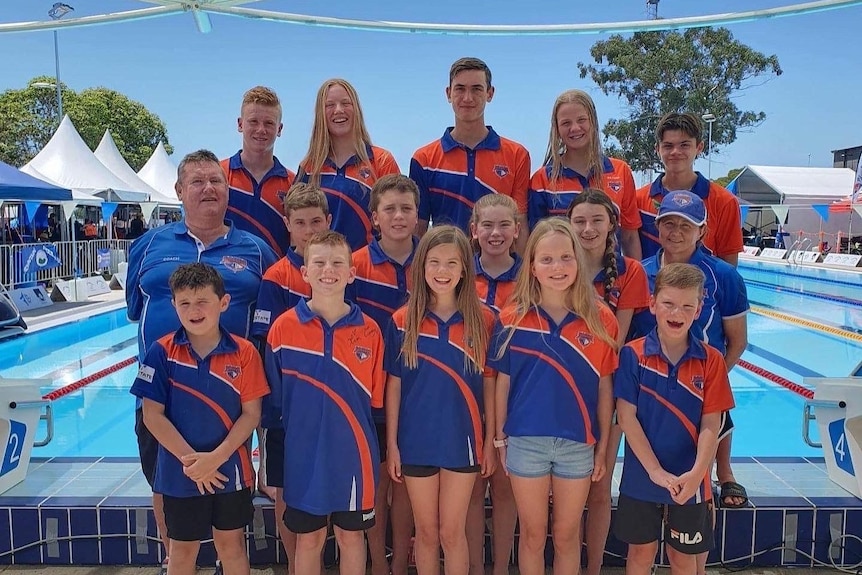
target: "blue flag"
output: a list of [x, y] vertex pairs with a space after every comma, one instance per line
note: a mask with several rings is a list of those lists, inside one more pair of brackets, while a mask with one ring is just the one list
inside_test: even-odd
[[59, 267], [62, 263], [58, 255], [57, 250], [52, 244], [44, 243], [25, 248], [22, 252], [22, 271], [26, 274]]

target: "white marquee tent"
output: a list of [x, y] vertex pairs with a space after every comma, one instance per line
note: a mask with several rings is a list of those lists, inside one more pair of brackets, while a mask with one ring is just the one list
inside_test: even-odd
[[45, 147], [27, 164], [21, 170], [30, 173], [27, 169], [32, 168], [52, 182], [67, 188], [97, 195], [111, 201], [144, 202], [148, 200], [149, 193], [145, 191], [138, 191], [114, 174], [96, 157], [81, 138], [68, 116], [65, 116], [57, 130]]
[[175, 189], [175, 184], [177, 177], [177, 167], [170, 159], [166, 151], [162, 142], [160, 142], [150, 158], [138, 172], [138, 176], [163, 196], [168, 198], [172, 198], [174, 202], [179, 203]]
[[[743, 204], [749, 204], [747, 224], [762, 227], [777, 227], [778, 219], [772, 206], [780, 206], [777, 211], [787, 214], [784, 229], [792, 235], [798, 232], [815, 233], [822, 230], [828, 234], [835, 234], [839, 231], [846, 235], [849, 229], [855, 235], [862, 233], [862, 219], [856, 212], [834, 213], [823, 207], [848, 197], [853, 189], [855, 173], [847, 168], [791, 167], [747, 165], [728, 187], [733, 189]], [[824, 221], [819, 212], [811, 206], [819, 206], [819, 210], [826, 213], [828, 220]]]
[[[105, 201], [101, 198], [85, 192], [83, 190], [75, 188], [71, 188], [73, 201], [78, 205], [98, 206]], [[44, 181], [55, 185], [59, 185], [58, 183], [53, 181], [28, 164], [21, 168], [21, 171]]]
[[139, 177], [122, 156], [109, 131], [107, 129], [94, 154], [110, 171], [126, 183], [128, 187], [137, 191], [146, 192], [149, 196], [150, 202], [171, 206], [179, 206], [180, 202], [174, 197], [166, 197]]

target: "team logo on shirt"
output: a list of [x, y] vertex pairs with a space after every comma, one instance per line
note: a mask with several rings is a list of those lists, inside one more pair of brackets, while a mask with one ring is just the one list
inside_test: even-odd
[[613, 190], [615, 192], [619, 192], [621, 189], [621, 182], [617, 181], [609, 181], [608, 185], [612, 191]]
[[704, 380], [703, 376], [699, 375], [692, 376], [692, 385], [699, 391], [703, 391], [704, 387]]
[[588, 346], [593, 343], [594, 339], [592, 334], [585, 332], [579, 332], [577, 336], [577, 341], [584, 347]]
[[493, 169], [494, 172], [498, 177], [503, 178], [509, 174], [509, 170], [508, 166], [500, 165], [495, 165]]
[[137, 378], [148, 383], [152, 383], [155, 371], [154, 368], [144, 364], [141, 364], [138, 371]]
[[245, 270], [247, 267], [247, 262], [245, 259], [234, 256], [223, 256], [220, 263], [230, 270], [234, 272], [239, 272]]
[[361, 177], [366, 180], [371, 177], [371, 171], [370, 169], [366, 167], [361, 167], [358, 172]]
[[354, 355], [360, 362], [364, 362], [366, 360], [371, 357], [371, 350], [368, 348], [360, 346], [354, 346]]
[[225, 374], [232, 380], [233, 380], [240, 376], [241, 372], [241, 368], [239, 366], [229, 365], [225, 365]]

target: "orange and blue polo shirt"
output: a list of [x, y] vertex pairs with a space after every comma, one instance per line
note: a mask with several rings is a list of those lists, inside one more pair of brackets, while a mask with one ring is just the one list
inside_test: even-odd
[[278, 159], [274, 158], [274, 165], [261, 181], [257, 182], [243, 165], [240, 151], [233, 156], [220, 162], [227, 176], [229, 189], [228, 209], [225, 217], [238, 228], [252, 233], [266, 241], [272, 249], [279, 257], [283, 257], [290, 245], [289, 233], [284, 219], [283, 200], [294, 178], [294, 174], [280, 163]]
[[384, 345], [379, 326], [353, 303], [346, 315], [332, 325], [311, 310], [304, 299], [277, 319], [269, 332], [265, 357], [266, 376], [271, 386], [273, 404], [280, 407], [286, 438], [284, 464], [284, 501], [289, 506], [314, 515], [328, 515], [335, 512], [363, 511], [373, 509], [380, 457], [371, 408], [383, 406], [384, 373], [383, 368]]
[[[491, 365], [500, 372], [510, 375], [510, 386], [507, 404], [507, 415], [504, 431], [507, 436], [543, 436], [567, 439], [587, 444], [596, 444], [599, 435], [597, 415], [600, 379], [613, 373], [617, 366], [617, 356], [613, 347], [592, 334], [582, 318], [571, 312], [559, 325], [539, 306], [533, 307], [522, 319], [515, 303], [501, 311], [493, 341]], [[615, 338], [618, 330], [616, 319], [607, 306], [598, 305], [600, 319], [611, 338]], [[512, 336], [505, 348], [500, 349], [513, 330]]]
[[413, 250], [403, 265], [385, 254], [376, 237], [366, 246], [353, 253], [353, 261], [356, 271], [354, 282], [346, 289], [346, 299], [355, 302], [364, 313], [376, 321], [381, 330], [385, 330], [396, 310], [405, 305], [412, 285], [410, 269], [419, 239], [413, 237]]
[[[528, 216], [530, 230], [542, 219], [553, 216], [564, 216], [574, 197], [590, 186], [590, 176], [585, 176], [568, 167], [563, 166], [557, 181], [551, 181], [552, 166], [546, 164], [534, 173], [530, 181]], [[632, 172], [627, 163], [617, 158], [602, 157], [604, 189], [615, 205], [620, 216], [620, 228], [630, 230], [638, 229], [641, 225], [635, 197], [636, 189]]]
[[[158, 339], [146, 353], [130, 392], [140, 398], [145, 398], [164, 405], [164, 414], [195, 452], [211, 452], [223, 442], [242, 413], [242, 404], [261, 398], [269, 393], [260, 356], [251, 342], [221, 329], [221, 338], [218, 346], [203, 359], [192, 348], [184, 329], [180, 328], [177, 332]], [[182, 463], [161, 444], [158, 450], [154, 491], [174, 497], [200, 497], [196, 483], [184, 475]], [[254, 477], [249, 444], [245, 443], [218, 468], [219, 472], [228, 478], [223, 488], [216, 490], [216, 494], [237, 491], [253, 487]]]
[[[693, 468], [697, 455], [697, 447], [703, 415], [731, 410], [734, 404], [724, 360], [720, 352], [690, 334], [688, 348], [682, 358], [674, 365], [663, 355], [657, 330], [653, 330], [646, 336], [629, 343], [621, 349], [619, 365], [614, 378], [614, 396], [637, 407], [637, 418], [655, 455], [663, 469], [678, 477]], [[652, 482], [642, 463], [626, 443], [620, 493], [642, 501], [676, 505], [667, 489]], [[686, 504], [698, 504], [712, 499], [709, 470], [703, 478], [700, 488]]]
[[[636, 310], [648, 308], [651, 294], [648, 277], [643, 265], [639, 261], [617, 254], [617, 269], [618, 275], [610, 292], [607, 302], [613, 312], [619, 309], [629, 309]], [[600, 270], [594, 280], [594, 286], [599, 297], [604, 301], [606, 296], [604, 282], [606, 275], [605, 270]]]
[[514, 292], [516, 279], [522, 264], [522, 258], [516, 254], [512, 254], [514, 261], [510, 269], [496, 277], [490, 276], [482, 267], [480, 254], [474, 254], [474, 261], [476, 276], [475, 283], [478, 295], [481, 301], [497, 313], [506, 305]]
[[[380, 147], [368, 145], [367, 152], [370, 164], [363, 164], [355, 154], [340, 168], [328, 157], [320, 172], [320, 186], [326, 195], [332, 217], [331, 228], [345, 235], [353, 252], [366, 245], [373, 239], [373, 228], [369, 207], [370, 192], [375, 182], [384, 175], [400, 173], [400, 169], [391, 153]], [[298, 181], [306, 182], [310, 181], [309, 169], [311, 165], [305, 164], [298, 176]]]
[[[704, 202], [707, 214], [707, 232], [702, 241], [703, 245], [711, 254], [721, 258], [741, 252], [743, 248], [740, 208], [736, 196], [718, 184], [707, 179], [698, 172], [696, 182], [690, 191], [700, 197]], [[663, 173], [652, 183], [638, 189], [636, 198], [641, 220], [640, 233], [643, 259], [656, 255], [660, 247], [658, 231], [655, 220], [661, 203], [665, 195], [675, 190], [668, 190], [662, 185]]]
[[507, 195], [516, 201], [520, 213], [526, 213], [530, 168], [530, 156], [525, 147], [518, 143], [500, 136], [488, 125], [488, 135], [474, 148], [469, 148], [456, 141], [451, 135], [452, 127], [446, 129], [442, 137], [426, 145], [415, 152], [411, 161], [410, 176], [416, 183], [420, 192], [419, 219], [426, 222], [430, 220], [436, 225], [451, 224], [467, 231], [475, 202], [482, 196], [492, 193]]
[[[397, 442], [403, 464], [452, 468], [472, 467], [481, 464], [483, 453], [483, 378], [495, 376], [495, 371], [486, 366], [479, 374], [466, 370], [464, 359], [471, 346], [465, 335], [463, 317], [459, 311], [445, 322], [431, 312], [427, 312], [420, 325], [417, 345], [418, 355], [418, 367], [407, 368], [401, 355], [407, 307], [402, 307], [395, 313], [386, 333], [385, 369], [390, 375], [401, 379], [401, 397], [397, 435]], [[490, 308], [482, 307], [483, 319], [490, 338], [495, 316]]]
[[303, 256], [293, 248], [289, 248], [286, 255], [268, 269], [263, 276], [260, 286], [256, 307], [251, 328], [251, 336], [265, 338], [269, 331], [270, 327], [281, 314], [293, 307], [301, 300], [311, 297], [311, 287], [302, 277], [301, 269], [304, 264]]

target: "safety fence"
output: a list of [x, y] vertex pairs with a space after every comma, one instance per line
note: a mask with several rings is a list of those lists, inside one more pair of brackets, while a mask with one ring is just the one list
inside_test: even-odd
[[121, 262], [127, 261], [131, 240], [114, 240], [101, 239], [97, 240], [48, 242], [21, 244], [0, 244], [0, 283], [8, 289], [34, 284], [52, 284], [57, 280], [64, 280], [95, 275], [116, 273]]

